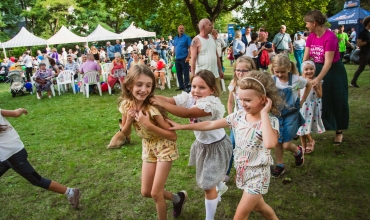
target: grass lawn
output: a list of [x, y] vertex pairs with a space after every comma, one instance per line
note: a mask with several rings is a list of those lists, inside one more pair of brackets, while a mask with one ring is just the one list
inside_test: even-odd
[[[29, 161], [42, 176], [55, 180], [70, 187], [79, 187], [82, 191], [80, 210], [71, 210], [64, 195], [59, 195], [31, 185], [11, 169], [0, 178], [0, 219], [99, 219], [140, 219], [145, 220], [157, 218], [154, 201], [142, 197], [140, 193], [141, 153], [141, 141], [133, 131], [132, 144], [113, 150], [107, 150], [106, 146], [118, 128], [118, 119], [120, 115], [117, 109], [118, 95], [110, 95], [104, 92], [102, 97], [92, 94], [88, 100], [80, 93], [75, 95], [71, 92], [48, 99], [45, 95], [42, 100], [37, 100], [35, 95], [18, 96], [12, 99], [8, 84], [0, 84], [0, 108], [11, 109], [22, 107], [28, 109], [29, 115], [16, 118], [7, 118], [18, 132], [29, 154]], [[370, 175], [369, 163], [370, 153], [369, 147], [370, 137], [370, 72], [368, 66], [359, 79], [359, 89], [349, 88], [350, 118], [350, 129], [344, 133], [343, 145], [333, 147], [334, 132], [330, 131], [320, 135], [313, 135], [316, 142], [315, 152], [306, 156], [304, 166], [300, 168], [294, 167], [294, 157], [290, 152], [285, 153], [286, 174], [280, 179], [271, 179], [269, 191], [263, 198], [274, 209], [279, 219], [294, 220], [304, 219], [315, 220], [338, 220], [369, 219], [370, 207], [370, 187], [368, 183]], [[190, 147], [195, 138], [192, 131], [178, 131], [178, 146], [181, 158], [174, 162], [166, 186], [166, 190], [176, 192], [183, 189], [187, 190], [189, 198], [183, 213], [178, 219], [205, 220], [204, 196], [202, 190], [197, 187], [195, 179], [195, 168], [187, 166]], [[222, 201], [218, 206], [215, 220], [232, 219], [242, 193], [231, 180], [228, 184], [230, 190], [222, 196]], [[157, 94], [171, 96], [177, 94], [174, 87], [163, 91], [157, 90]], [[228, 85], [233, 73], [226, 60], [226, 85]], [[358, 65], [346, 65], [350, 81]], [[172, 203], [168, 202], [168, 217], [172, 219]], [[252, 213], [250, 219], [263, 219], [258, 213]], [[221, 97], [223, 104], [227, 103], [227, 91]], [[283, 184], [283, 178], [291, 178], [291, 183]], [[175, 120], [185, 124], [189, 120], [176, 118]], [[232, 179], [234, 179], [235, 169], [232, 169]]]

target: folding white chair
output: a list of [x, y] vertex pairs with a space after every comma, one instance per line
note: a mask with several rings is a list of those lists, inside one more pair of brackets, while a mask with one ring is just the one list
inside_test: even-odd
[[74, 72], [70, 70], [65, 70], [60, 72], [57, 78], [57, 82], [58, 90], [59, 95], [61, 95], [61, 93], [60, 91], [63, 84], [64, 86], [64, 91], [68, 90], [67, 89], [67, 84], [70, 84], [72, 88], [74, 94], [76, 94], [74, 82], [74, 77], [73, 79], [74, 73]]
[[112, 63], [104, 63], [106, 64], [101, 64], [102, 73], [103, 81], [103, 82], [107, 82], [108, 81], [108, 77], [109, 65]]
[[[84, 93], [85, 91], [86, 93], [86, 97], [89, 98], [89, 85], [97, 85], [99, 92], [100, 96], [102, 96], [102, 92], [100, 82], [101, 81], [96, 78], [101, 76], [100, 75], [98, 71], [89, 71], [85, 73], [82, 78], [82, 82], [81, 86]], [[85, 79], [87, 79], [87, 82], [85, 82]], [[86, 88], [86, 91], [85, 90]]]

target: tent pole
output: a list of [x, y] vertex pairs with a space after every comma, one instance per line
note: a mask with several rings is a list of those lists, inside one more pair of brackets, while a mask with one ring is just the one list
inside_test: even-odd
[[5, 50], [4, 44], [2, 44], [4, 56], [4, 58], [7, 58]]

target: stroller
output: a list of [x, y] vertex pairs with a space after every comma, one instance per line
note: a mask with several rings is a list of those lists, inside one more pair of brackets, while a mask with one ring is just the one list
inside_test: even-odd
[[10, 90], [12, 94], [12, 97], [14, 97], [18, 94], [24, 95], [26, 91], [31, 92], [32, 92], [31, 90], [27, 90], [25, 87], [25, 82], [23, 78], [22, 77], [22, 72], [17, 70], [12, 70], [14, 71], [9, 71], [8, 77], [10, 80]]

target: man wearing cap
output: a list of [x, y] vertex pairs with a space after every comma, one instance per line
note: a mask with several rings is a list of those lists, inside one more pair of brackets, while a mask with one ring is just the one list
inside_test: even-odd
[[281, 25], [280, 32], [276, 34], [272, 42], [275, 49], [276, 54], [283, 53], [284, 53], [287, 55], [292, 52], [293, 48], [292, 41], [290, 35], [286, 33], [286, 27], [285, 25]]
[[302, 63], [304, 50], [306, 42], [303, 37], [303, 33], [302, 32], [298, 32], [297, 36], [297, 40], [295, 40], [293, 44], [294, 52], [294, 56], [296, 60], [296, 66], [300, 74], [302, 74], [302, 69], [301, 65]]

